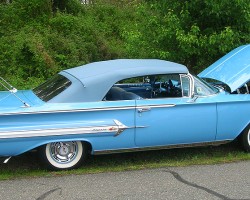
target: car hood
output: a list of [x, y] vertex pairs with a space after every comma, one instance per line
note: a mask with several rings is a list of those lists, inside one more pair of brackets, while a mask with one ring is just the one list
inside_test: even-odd
[[230, 87], [232, 93], [233, 92], [242, 86], [250, 80], [250, 45], [248, 44], [249, 45], [244, 45], [237, 48], [233, 50], [221, 58], [210, 66], [200, 73], [198, 75], [199, 77], [204, 78], [209, 78], [217, 80], [222, 82], [226, 84]]
[[33, 90], [20, 90], [22, 91], [18, 91], [15, 93], [14, 94], [8, 91], [0, 91], [0, 104], [1, 110], [4, 108], [19, 107], [24, 106], [24, 102], [31, 106], [39, 104], [43, 103], [42, 102], [32, 91]]

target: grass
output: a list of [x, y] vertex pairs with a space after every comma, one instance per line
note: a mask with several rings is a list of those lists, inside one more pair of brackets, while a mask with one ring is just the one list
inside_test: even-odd
[[243, 152], [237, 143], [232, 143], [216, 147], [189, 148], [153, 151], [118, 154], [95, 156], [90, 156], [85, 164], [80, 168], [75, 170], [57, 171], [55, 172], [46, 170], [41, 168], [37, 154], [35, 152], [31, 152], [15, 157], [11, 158], [7, 164], [0, 164], [0, 180], [4, 180], [22, 178], [44, 177], [48, 177], [78, 174], [86, 174], [108, 172], [114, 172], [130, 170], [136, 170], [153, 168], [186, 166], [195, 165], [207, 165], [225, 163], [241, 161], [246, 160], [250, 160], [250, 154]]

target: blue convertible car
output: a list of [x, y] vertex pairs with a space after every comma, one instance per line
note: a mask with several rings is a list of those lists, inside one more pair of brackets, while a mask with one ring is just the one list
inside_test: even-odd
[[11, 157], [34, 149], [38, 150], [43, 161], [49, 167], [55, 169], [70, 169], [78, 167], [86, 158], [87, 154], [105, 154], [132, 151], [207, 145], [216, 145], [229, 142], [239, 137], [245, 151], [250, 151], [250, 97], [249, 93], [250, 69], [250, 45], [244, 45], [232, 51], [196, 76], [191, 75], [185, 66], [175, 63], [161, 60], [147, 59], [124, 59], [98, 62], [62, 71], [51, 79], [33, 90], [17, 91], [1, 77], [1, 83], [8, 91], [0, 92], [0, 156], [7, 158], [5, 162]]

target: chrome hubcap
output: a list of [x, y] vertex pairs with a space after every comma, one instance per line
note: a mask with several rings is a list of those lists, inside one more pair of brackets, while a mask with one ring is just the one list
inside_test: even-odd
[[78, 152], [78, 147], [76, 142], [55, 142], [50, 144], [50, 153], [52, 158], [58, 163], [68, 163], [75, 159], [76, 156]]

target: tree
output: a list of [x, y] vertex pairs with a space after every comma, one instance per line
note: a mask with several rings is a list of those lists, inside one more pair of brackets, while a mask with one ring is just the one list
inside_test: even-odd
[[145, 16], [143, 21], [138, 17], [137, 25], [125, 31], [123, 35], [127, 45], [127, 49], [129, 57], [145, 57], [160, 58], [174, 61], [182, 63], [186, 65], [196, 73], [198, 72], [232, 49], [242, 44], [250, 43], [250, 4], [244, 0], [233, 0], [229, 1], [225, 0], [220, 1], [214, 0], [203, 0], [205, 1], [195, 0], [191, 1], [185, 0], [180, 1], [170, 0], [149, 0], [144, 4], [139, 4], [137, 11], [139, 16]]

